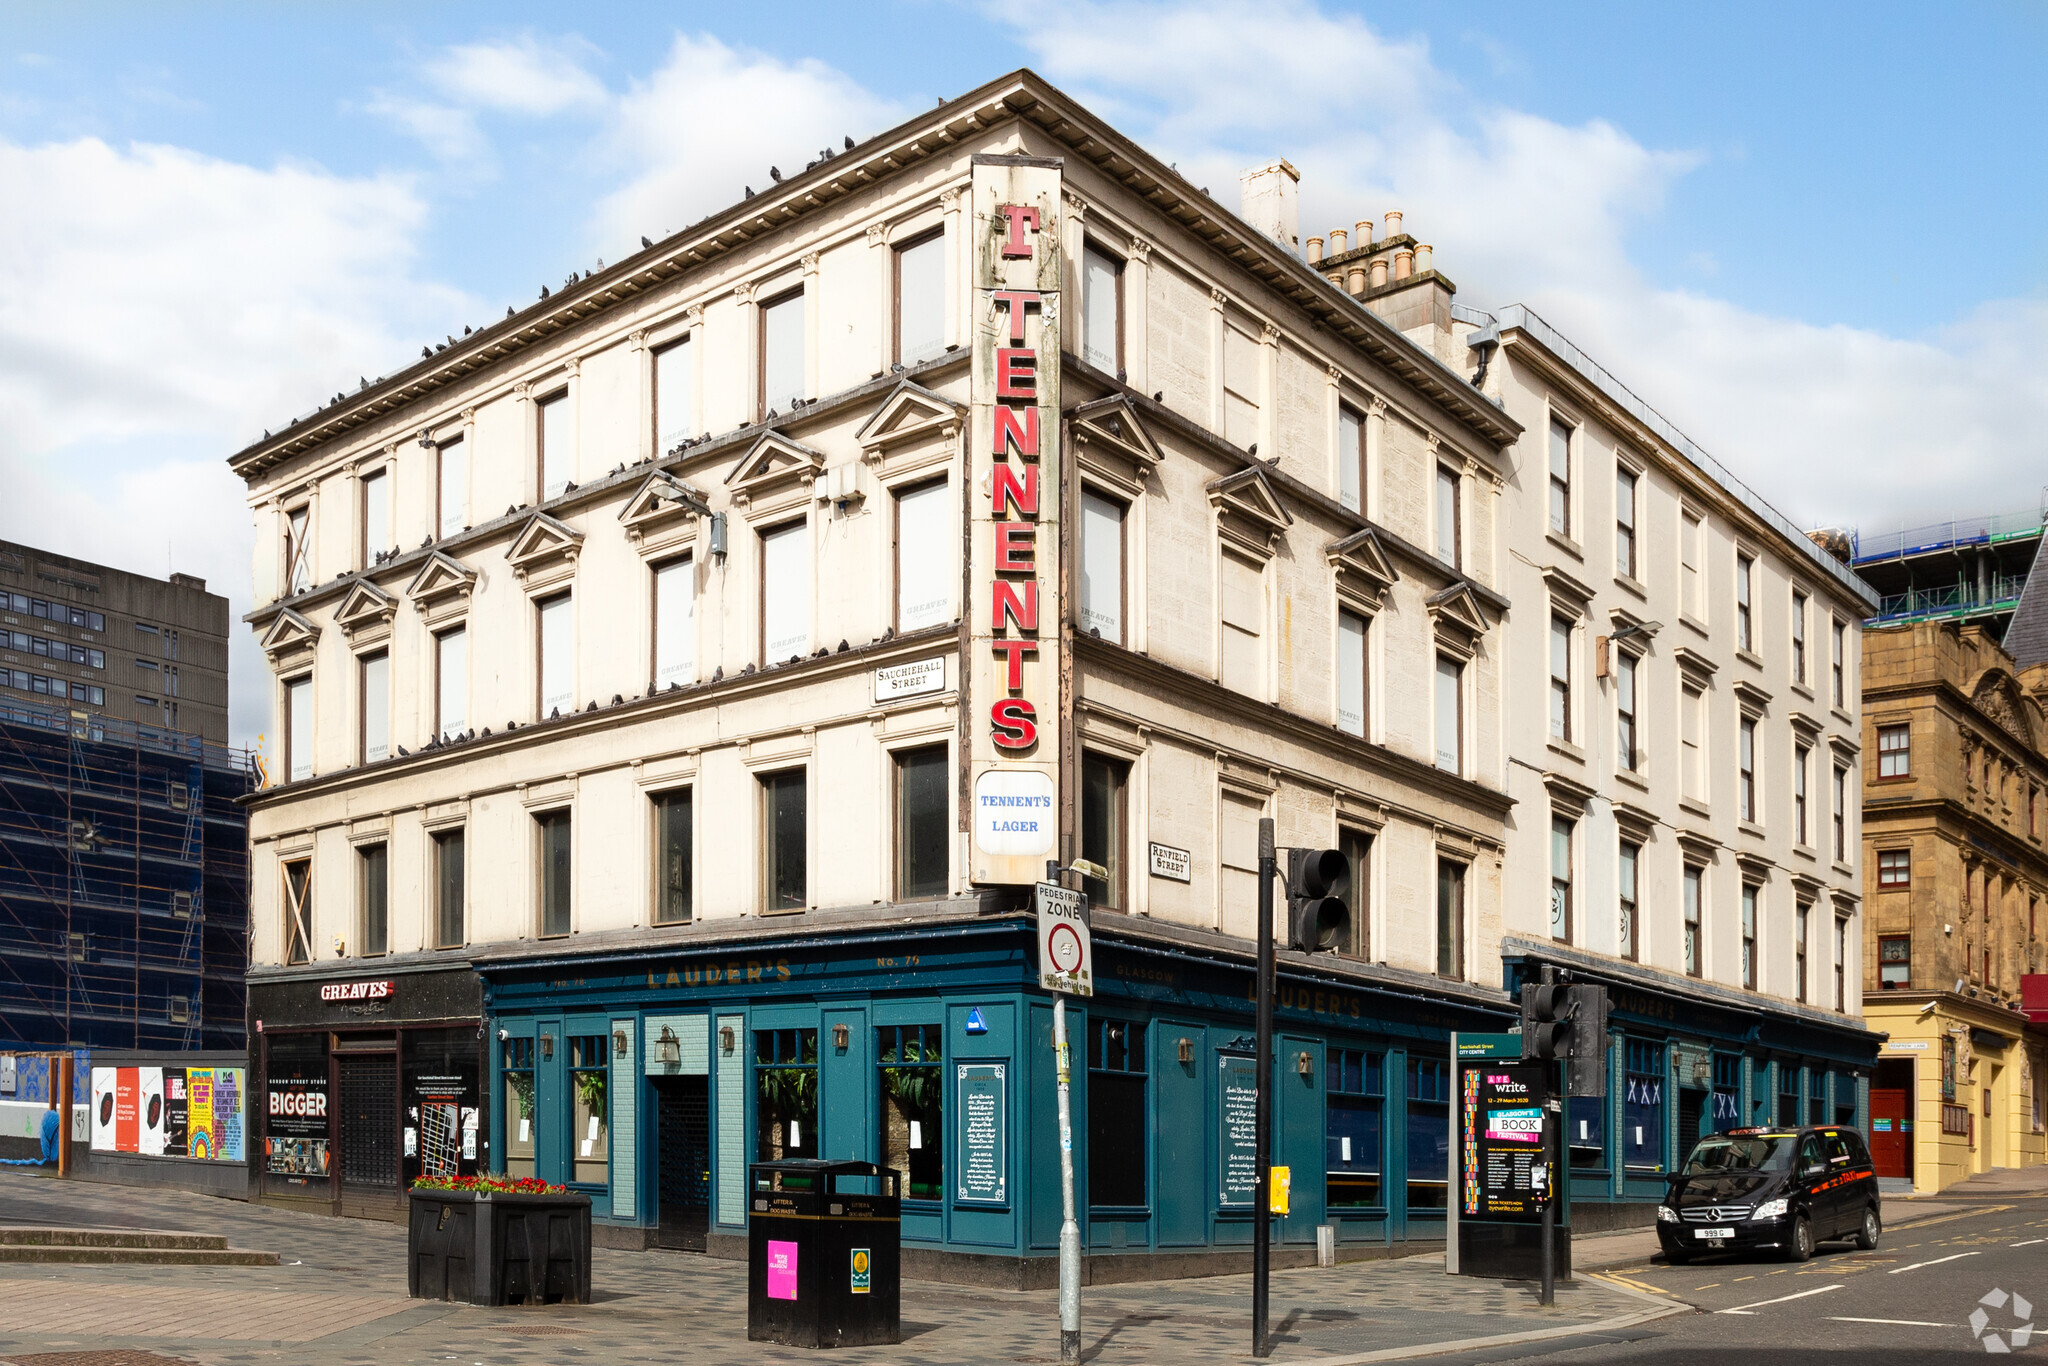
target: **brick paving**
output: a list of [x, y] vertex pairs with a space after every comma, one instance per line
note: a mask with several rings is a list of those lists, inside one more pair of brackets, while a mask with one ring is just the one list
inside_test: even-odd
[[[331, 1218], [176, 1192], [131, 1190], [0, 1172], [0, 1224], [170, 1228], [227, 1235], [230, 1245], [278, 1252], [277, 1267], [0, 1266], [0, 1363], [57, 1353], [153, 1352], [206, 1366], [289, 1363], [295, 1366], [513, 1366], [526, 1363], [775, 1363], [817, 1361], [815, 1353], [745, 1341], [745, 1267], [687, 1253], [594, 1251], [594, 1305], [491, 1309], [410, 1300], [405, 1293], [405, 1231], [397, 1225]], [[1642, 1297], [1590, 1277], [1560, 1288], [1558, 1306], [1543, 1310], [1527, 1285], [1445, 1277], [1438, 1256], [1275, 1272], [1271, 1305], [1278, 1363], [1305, 1363], [1514, 1334], [1612, 1325], [1655, 1307]], [[1165, 1361], [1192, 1366], [1249, 1360], [1249, 1276], [1091, 1287], [1084, 1292], [1083, 1355], [1098, 1366]], [[901, 1345], [835, 1350], [832, 1361], [903, 1363], [908, 1366], [1057, 1361], [1057, 1308], [1053, 1291], [998, 1291], [925, 1282], [904, 1286]]]

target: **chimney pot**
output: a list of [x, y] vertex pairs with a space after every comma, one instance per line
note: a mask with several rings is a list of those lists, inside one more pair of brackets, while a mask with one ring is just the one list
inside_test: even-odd
[[1347, 238], [1346, 231], [1340, 228], [1330, 230], [1329, 239], [1329, 254], [1333, 256], [1341, 256], [1347, 251]]
[[1374, 220], [1368, 219], [1359, 221], [1355, 224], [1357, 245], [1361, 248], [1368, 246], [1373, 242]]
[[1389, 210], [1384, 214], [1385, 238], [1390, 239], [1402, 235], [1404, 214], [1399, 210]]
[[1434, 269], [1433, 262], [1433, 247], [1429, 244], [1421, 244], [1416, 248], [1415, 257], [1415, 269], [1418, 274], [1428, 273]]
[[1394, 278], [1397, 282], [1410, 278], [1413, 272], [1414, 251], [1402, 247], [1394, 252]]
[[1324, 239], [1318, 236], [1311, 236], [1306, 241], [1306, 259], [1311, 263], [1320, 262], [1323, 258]]
[[1241, 214], [1245, 221], [1280, 244], [1286, 251], [1299, 253], [1301, 249], [1298, 227], [1298, 171], [1285, 160], [1277, 158], [1265, 164], [1242, 172], [1240, 178]]
[[1348, 293], [1355, 296], [1362, 295], [1366, 288], [1367, 274], [1365, 267], [1361, 264], [1353, 262], [1347, 270], [1345, 285]]
[[1370, 287], [1377, 288], [1384, 286], [1388, 279], [1388, 261], [1384, 256], [1372, 260], [1370, 264]]

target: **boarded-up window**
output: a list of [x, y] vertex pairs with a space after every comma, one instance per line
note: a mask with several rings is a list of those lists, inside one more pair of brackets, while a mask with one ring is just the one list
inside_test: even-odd
[[763, 664], [777, 663], [810, 653], [810, 559], [807, 523], [799, 522], [763, 534], [761, 539]]
[[286, 682], [286, 752], [289, 781], [299, 781], [313, 776], [313, 685], [310, 675]]
[[934, 233], [895, 252], [897, 317], [896, 360], [908, 365], [936, 356], [944, 350], [944, 276], [945, 242], [942, 234]]
[[1337, 651], [1337, 712], [1339, 729], [1363, 737], [1366, 733], [1368, 622], [1362, 615], [1342, 610], [1339, 616]]
[[558, 710], [566, 713], [574, 710], [573, 601], [569, 594], [561, 594], [539, 604], [537, 610], [537, 666], [539, 714], [543, 720]]
[[1084, 249], [1082, 268], [1082, 359], [1089, 364], [1114, 374], [1121, 366], [1122, 262], [1091, 244]]
[[437, 519], [438, 535], [443, 538], [459, 533], [467, 524], [468, 472], [466, 449], [458, 439], [441, 445], [438, 452]]
[[1251, 928], [1257, 907], [1258, 823], [1264, 812], [1262, 803], [1250, 797], [1227, 791], [1222, 794], [1219, 851], [1221, 896], [1224, 926]]
[[550, 500], [564, 493], [574, 474], [575, 440], [572, 421], [573, 411], [566, 391], [561, 391], [541, 401], [538, 406], [539, 478], [542, 500]]
[[1242, 448], [1248, 448], [1257, 441], [1260, 385], [1259, 379], [1261, 346], [1255, 338], [1233, 326], [1226, 325], [1224, 332], [1225, 439]]
[[949, 538], [948, 486], [943, 481], [900, 493], [896, 501], [897, 629], [902, 633], [944, 623], [952, 619], [952, 559], [950, 541], [959, 534], [955, 525]]
[[300, 507], [289, 512], [287, 518], [287, 592], [294, 595], [310, 588], [312, 583], [312, 569], [310, 553], [309, 526], [310, 508]]
[[763, 306], [761, 324], [762, 412], [789, 413], [795, 400], [804, 397], [806, 385], [805, 299], [802, 291], [796, 291]]
[[436, 730], [442, 738], [448, 738], [466, 729], [467, 678], [466, 629], [457, 628], [436, 636]]
[[654, 570], [654, 674], [656, 686], [664, 688], [672, 684], [688, 685], [694, 678], [693, 652], [694, 640], [694, 565], [688, 557], [659, 565]]
[[390, 757], [390, 685], [388, 653], [381, 652], [361, 659], [360, 666], [362, 745], [363, 762], [374, 762]]
[[1083, 492], [1081, 511], [1081, 628], [1118, 644], [1123, 642], [1124, 505], [1090, 490]]
[[380, 471], [364, 476], [361, 482], [363, 545], [362, 564], [366, 567], [372, 563], [377, 555], [393, 549], [390, 531], [389, 480], [384, 472]]
[[1337, 454], [1339, 499], [1347, 509], [1364, 512], [1365, 466], [1365, 419], [1350, 407], [1340, 407]]
[[1462, 665], [1455, 660], [1444, 656], [1438, 656], [1436, 668], [1434, 707], [1436, 766], [1451, 773], [1462, 773]]
[[654, 420], [657, 452], [666, 453], [695, 433], [693, 414], [692, 337], [686, 337], [656, 352], [654, 356]]
[[1265, 594], [1262, 568], [1226, 550], [1222, 555], [1222, 681], [1225, 686], [1257, 698], [1264, 695], [1264, 650]]

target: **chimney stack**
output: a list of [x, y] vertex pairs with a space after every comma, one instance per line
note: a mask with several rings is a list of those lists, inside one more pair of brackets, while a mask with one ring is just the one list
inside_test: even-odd
[[1340, 228], [1330, 230], [1329, 237], [1329, 255], [1334, 256], [1342, 256], [1348, 249], [1346, 230]]
[[1389, 210], [1384, 214], [1385, 230], [1385, 239], [1393, 239], [1403, 234], [1403, 212], [1399, 210]]
[[1318, 263], [1323, 259], [1324, 238], [1312, 236], [1306, 240], [1306, 260], [1312, 264]]
[[1284, 159], [1277, 159], [1244, 172], [1240, 176], [1241, 216], [1254, 227], [1269, 236], [1291, 253], [1300, 254], [1301, 244], [1298, 232], [1298, 171]]

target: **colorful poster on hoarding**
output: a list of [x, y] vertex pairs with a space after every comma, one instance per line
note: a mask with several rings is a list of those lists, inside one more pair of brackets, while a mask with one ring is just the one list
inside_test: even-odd
[[236, 1162], [245, 1161], [245, 1071], [239, 1068], [215, 1068], [214, 1105], [214, 1153], [217, 1160]]
[[122, 1153], [138, 1152], [139, 1136], [139, 1069], [134, 1067], [115, 1068], [114, 1112], [115, 1150]]
[[165, 1068], [163, 1073], [164, 1119], [164, 1150], [166, 1155], [184, 1157], [188, 1155], [187, 1102], [186, 1070], [182, 1068]]
[[213, 1068], [194, 1068], [187, 1071], [188, 1153], [194, 1159], [211, 1160], [215, 1154], [213, 1136]]
[[116, 1152], [116, 1134], [114, 1125], [116, 1076], [113, 1068], [92, 1068], [91, 1075], [92, 1109], [90, 1119], [90, 1146], [94, 1152]]
[[160, 1156], [165, 1154], [163, 1078], [164, 1070], [160, 1067], [143, 1067], [138, 1069], [140, 1118], [138, 1132], [138, 1152], [145, 1155]]

